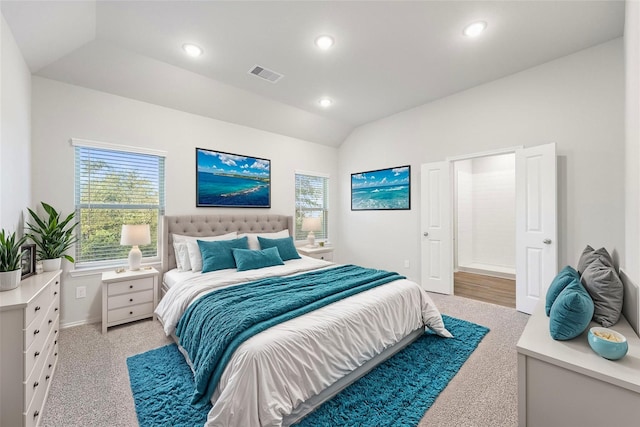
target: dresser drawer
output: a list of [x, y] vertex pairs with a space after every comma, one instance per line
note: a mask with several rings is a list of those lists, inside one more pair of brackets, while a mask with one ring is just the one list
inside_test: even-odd
[[128, 319], [133, 319], [138, 317], [147, 315], [150, 316], [153, 314], [153, 302], [148, 302], [150, 303], [141, 304], [133, 306], [116, 309], [108, 311], [108, 318], [107, 322], [110, 323], [117, 322]]
[[108, 295], [112, 296], [126, 293], [135, 292], [152, 289], [154, 288], [154, 277], [146, 277], [148, 278], [143, 278], [111, 283], [108, 284]]
[[25, 327], [29, 327], [32, 322], [36, 322], [43, 317], [50, 303], [52, 297], [51, 286], [46, 286], [35, 299], [28, 304], [25, 310]]
[[151, 289], [145, 291], [135, 292], [114, 296], [108, 297], [108, 309], [110, 310], [144, 303], [153, 302], [154, 291]]

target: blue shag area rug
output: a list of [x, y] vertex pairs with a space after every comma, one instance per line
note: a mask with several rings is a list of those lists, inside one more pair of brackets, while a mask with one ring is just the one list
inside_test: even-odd
[[[459, 319], [443, 315], [445, 325], [455, 338], [446, 339], [427, 332], [408, 347], [395, 355], [334, 397], [298, 423], [298, 427], [345, 426], [417, 426], [422, 417], [489, 331], [486, 327]], [[127, 362], [138, 420], [141, 427], [154, 426], [203, 426], [211, 407], [210, 403], [197, 406], [190, 403], [194, 388], [194, 382], [192, 373], [175, 343], [128, 358]]]

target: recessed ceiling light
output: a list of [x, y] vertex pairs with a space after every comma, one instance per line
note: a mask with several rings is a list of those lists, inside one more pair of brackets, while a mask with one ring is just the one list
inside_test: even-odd
[[184, 43], [182, 47], [185, 52], [190, 56], [195, 57], [197, 57], [203, 54], [203, 50], [199, 46], [189, 43]]
[[334, 39], [330, 36], [326, 35], [321, 35], [315, 39], [315, 43], [317, 47], [323, 50], [327, 50], [332, 47], [334, 43]]
[[479, 35], [486, 29], [487, 25], [487, 23], [483, 21], [479, 21], [471, 24], [466, 27], [465, 28], [463, 32], [465, 36], [471, 37], [475, 37]]
[[326, 108], [332, 105], [333, 104], [333, 100], [327, 97], [322, 97], [318, 102], [321, 107]]

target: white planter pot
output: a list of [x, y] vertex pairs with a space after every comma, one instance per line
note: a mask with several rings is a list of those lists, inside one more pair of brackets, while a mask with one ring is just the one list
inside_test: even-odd
[[7, 272], [0, 272], [0, 291], [5, 291], [17, 288], [19, 286], [21, 278], [21, 269]]
[[48, 259], [42, 260], [43, 267], [43, 271], [47, 272], [48, 271], [56, 271], [60, 269], [61, 265], [62, 258], [56, 258], [54, 259]]

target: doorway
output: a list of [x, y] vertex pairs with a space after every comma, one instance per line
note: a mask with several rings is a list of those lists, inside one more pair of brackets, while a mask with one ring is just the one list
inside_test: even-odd
[[557, 228], [556, 165], [555, 144], [551, 143], [527, 148], [517, 147], [455, 158], [421, 165], [421, 285], [428, 291], [452, 295], [454, 291], [454, 249], [453, 210], [454, 206], [453, 165], [456, 161], [502, 154], [515, 153], [515, 232], [516, 310], [531, 314], [557, 272]]
[[454, 294], [461, 296], [515, 308], [515, 172], [515, 153], [507, 153], [457, 160], [452, 162], [453, 174]]

